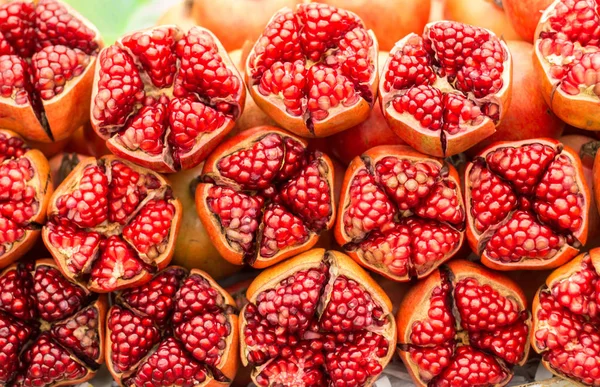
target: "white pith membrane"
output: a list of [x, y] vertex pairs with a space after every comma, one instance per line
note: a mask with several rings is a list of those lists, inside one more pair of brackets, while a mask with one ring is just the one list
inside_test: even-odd
[[[118, 383], [124, 386], [151, 385], [157, 387], [169, 387], [180, 385], [199, 387], [216, 382], [227, 386], [231, 383], [233, 376], [229, 367], [232, 357], [237, 357], [237, 343], [234, 339], [234, 332], [238, 327], [234, 300], [205, 273], [195, 270], [191, 272], [178, 266], [170, 266], [155, 275], [147, 284], [122, 291], [116, 294], [115, 303], [107, 314], [106, 354], [108, 367]], [[137, 342], [129, 342], [126, 335], [131, 329], [135, 329]], [[197, 289], [211, 293], [194, 293]], [[178, 357], [174, 354], [174, 349], [182, 355]], [[213, 333], [224, 335], [216, 338]], [[166, 352], [164, 348], [172, 349]]]
[[372, 155], [367, 151], [357, 164], [358, 168], [348, 168], [351, 173], [347, 190], [343, 191], [339, 222], [343, 240], [338, 240], [344, 250], [364, 266], [394, 280], [403, 282], [425, 277], [440, 264], [449, 259], [459, 250], [464, 239], [465, 213], [459, 182], [449, 172], [450, 166], [443, 160], [422, 156], [404, 154], [391, 150], [383, 155]]
[[[67, 138], [74, 130], [86, 122], [77, 105], [89, 97], [95, 59], [102, 45], [98, 30], [84, 17], [68, 5], [58, 0], [13, 0], [0, 6], [0, 59], [3, 63], [3, 71], [0, 77], [0, 110], [1, 114], [0, 123], [2, 127], [14, 130], [28, 139], [44, 142], [60, 141]], [[63, 98], [67, 98], [72, 93], [77, 101], [70, 106], [61, 105]], [[65, 122], [64, 112], [68, 112], [67, 116], [72, 122]], [[64, 63], [67, 59], [78, 63]]]
[[[531, 315], [524, 304], [525, 300], [511, 288], [493, 279], [490, 271], [486, 275], [478, 270], [453, 271], [453, 267], [443, 265], [430, 277], [416, 286], [423, 292], [414, 299], [417, 305], [401, 305], [399, 316], [404, 312], [410, 316], [403, 331], [398, 338], [398, 351], [418, 386], [504, 386], [512, 379], [514, 366], [521, 365], [527, 361], [529, 349], [529, 333], [531, 325]], [[509, 313], [512, 318], [504, 320]], [[457, 287], [462, 288], [457, 295]]]
[[[282, 131], [264, 131], [239, 141], [234, 141], [234, 148], [226, 149], [226, 153], [215, 152], [218, 156], [213, 164], [206, 162], [201, 179], [205, 196], [204, 203], [205, 211], [210, 214], [210, 223], [205, 227], [216, 230], [223, 246], [216, 245], [240, 257], [239, 264], [245, 263], [259, 267], [268, 266], [284, 258], [309, 249], [316, 244], [322, 232], [331, 228], [335, 219], [334, 195], [332, 186], [333, 166], [330, 159], [319, 151], [308, 151], [306, 141]], [[327, 214], [321, 217], [312, 217], [315, 202], [325, 206]], [[242, 197], [241, 202], [225, 198]], [[224, 199], [232, 211], [221, 205]], [[255, 181], [260, 181], [259, 187]]]
[[[439, 157], [451, 156], [462, 152], [494, 133], [509, 104], [512, 78], [512, 60], [506, 44], [489, 30], [456, 22], [442, 21], [429, 23], [421, 36], [413, 32], [397, 42], [391, 51], [381, 73], [379, 87], [380, 103], [387, 121], [396, 134], [418, 151]], [[502, 52], [501, 64], [502, 73], [498, 76], [496, 68], [489, 69], [486, 62], [478, 62], [474, 54], [491, 56], [492, 50], [481, 45], [489, 43], [498, 45]], [[461, 31], [461, 38], [456, 38], [455, 25], [477, 32], [479, 41], [474, 45], [474, 38], [467, 39]], [[435, 28], [454, 32], [453, 37], [445, 37], [449, 42], [442, 42], [430, 33]], [[478, 83], [491, 82], [492, 75], [498, 77], [500, 85], [488, 85], [484, 91]], [[436, 43], [453, 43], [455, 47], [444, 47], [450, 52], [441, 52], [435, 47]], [[461, 56], [465, 63], [457, 63], [450, 55]], [[445, 72], [444, 61], [448, 67], [454, 74]], [[464, 76], [464, 80], [459, 83], [458, 76]]]
[[[465, 173], [466, 184], [465, 201], [469, 219], [467, 231], [477, 242], [470, 241], [472, 249], [483, 258], [508, 268], [533, 267], [546, 264], [564, 254], [574, 256], [587, 239], [587, 230], [589, 199], [579, 167], [581, 162], [576, 154], [556, 141], [541, 139], [502, 143], [489, 147], [468, 164]], [[525, 185], [522, 179], [527, 179]]]
[[593, 249], [590, 253], [585, 253], [563, 266], [568, 269], [541, 288], [536, 296], [537, 305], [534, 307], [532, 345], [537, 352], [542, 354], [543, 360], [547, 368], [557, 375], [587, 386], [600, 386], [600, 376], [597, 372], [600, 362], [600, 352], [597, 345], [600, 339], [600, 264]]
[[[299, 4], [296, 9], [283, 8], [273, 16], [254, 45], [246, 63], [246, 81], [249, 90], [257, 105], [282, 127], [305, 137], [320, 137], [349, 128], [365, 120], [376, 100], [378, 75], [377, 71], [378, 43], [374, 33], [366, 28], [362, 20], [354, 13], [323, 4]], [[310, 75], [312, 67], [333, 72], [313, 80]], [[310, 19], [304, 26], [301, 13], [311, 14], [312, 18], [323, 17], [323, 23]], [[269, 88], [261, 87], [261, 81], [266, 72], [270, 75]], [[368, 67], [368, 78], [352, 72]], [[316, 58], [310, 56], [323, 44], [326, 49]], [[351, 83], [354, 90], [350, 95], [345, 95], [347, 82]], [[333, 132], [325, 134], [321, 128], [331, 124]], [[318, 36], [300, 37], [311, 34], [310, 28], [317, 29]], [[342, 15], [332, 23], [331, 13]], [[348, 22], [342, 18], [353, 19]], [[337, 22], [342, 25], [332, 25]]]
[[[107, 145], [112, 152], [131, 161], [163, 173], [192, 168], [203, 160], [233, 127], [244, 108], [245, 91], [242, 79], [220, 42], [211, 32], [201, 27], [196, 26], [185, 32], [175, 25], [165, 25], [133, 32], [122, 37], [113, 45], [101, 51], [95, 76], [91, 110], [91, 122], [97, 133], [107, 140]], [[225, 88], [228, 93], [223, 95]]]
[[344, 382], [347, 387], [371, 386], [391, 359], [395, 343], [395, 323], [387, 304], [376, 291], [370, 292], [367, 286], [377, 286], [369, 277], [367, 282], [363, 276], [369, 276], [347, 257], [338, 253], [319, 249], [319, 255], [307, 253], [298, 257], [291, 270], [282, 270], [255, 289], [240, 314], [241, 321], [240, 334], [242, 364], [252, 366], [252, 379], [259, 386], [288, 386], [333, 385]]
[[171, 258], [181, 216], [181, 204], [173, 195], [171, 188], [163, 177], [156, 173], [112, 156], [105, 156], [99, 159], [89, 158], [82, 161], [53, 193], [48, 210], [48, 220], [41, 231], [44, 242], [65, 275], [83, 285], [97, 292], [108, 292], [127, 287], [166, 266]]
[[4, 359], [2, 370], [0, 370], [0, 385], [5, 386], [21, 385], [26, 386], [53, 386], [80, 383], [93, 377], [103, 363], [105, 306], [106, 300], [67, 280], [49, 259], [36, 262], [19, 262], [8, 267], [0, 273], [0, 358]]

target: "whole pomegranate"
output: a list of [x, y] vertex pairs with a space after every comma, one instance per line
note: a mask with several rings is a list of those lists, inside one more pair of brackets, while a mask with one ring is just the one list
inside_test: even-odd
[[40, 225], [44, 222], [47, 208], [53, 188], [50, 178], [50, 169], [48, 161], [39, 150], [31, 149], [19, 135], [11, 131], [0, 129], [0, 269], [9, 265], [27, 253], [37, 241], [40, 234]]
[[364, 22], [367, 28], [372, 29], [377, 37], [380, 49], [387, 51], [391, 50], [399, 37], [404, 36], [412, 32], [422, 31], [429, 19], [430, 11], [432, 5], [430, 0], [314, 0], [315, 2], [324, 3], [356, 13]]
[[502, 5], [505, 13], [514, 29], [520, 36], [524, 40], [530, 43], [534, 41], [534, 36], [537, 25], [544, 10], [554, 2], [554, 0], [529, 0], [525, 1], [521, 0], [502, 0]]
[[404, 141], [420, 152], [439, 157], [451, 156], [462, 152], [494, 133], [495, 127], [501, 120], [510, 104], [512, 81], [512, 59], [506, 44], [486, 29], [456, 22], [441, 21], [428, 24], [422, 35], [412, 33], [398, 41], [390, 53], [381, 73], [379, 88], [381, 108], [392, 130]]
[[419, 153], [406, 146], [380, 146], [369, 150], [353, 160], [346, 171], [338, 210], [339, 214], [335, 228], [335, 236], [338, 243], [357, 263], [396, 281], [406, 281], [427, 276], [439, 265], [457, 253], [464, 239], [465, 213], [458, 174], [453, 166], [440, 159], [433, 158]]
[[554, 138], [558, 139], [561, 135], [565, 126], [564, 122], [557, 117], [547, 105], [541, 90], [538, 85], [538, 81], [533, 64], [533, 45], [522, 41], [507, 41], [507, 45], [511, 53], [513, 61], [513, 85], [511, 93], [511, 103], [502, 120], [496, 127], [496, 132], [483, 140], [469, 150], [468, 154], [474, 154], [491, 144], [498, 141], [515, 141], [543, 137]]
[[366, 29], [361, 19], [352, 12], [324, 4], [310, 3], [298, 5], [295, 10], [284, 8], [274, 15], [253, 47], [247, 59], [245, 79], [250, 93], [257, 105], [282, 127], [304, 137], [324, 137], [349, 128], [367, 119], [376, 98], [378, 78], [377, 66], [378, 44], [373, 32]]
[[107, 146], [114, 154], [159, 172], [172, 172], [193, 167], [203, 160], [227, 134], [234, 127], [235, 121], [243, 111], [245, 98], [245, 88], [241, 77], [218, 40], [210, 31], [196, 26], [185, 33], [177, 26], [159, 26], [126, 34], [114, 44], [100, 51], [94, 82], [91, 110], [91, 124], [98, 134], [107, 140]]
[[233, 298], [204, 272], [196, 269], [189, 271], [176, 266], [171, 266], [156, 274], [149, 283], [123, 291], [116, 295], [116, 303], [109, 309], [106, 327], [106, 363], [110, 372], [120, 386], [144, 387], [227, 386], [235, 376], [239, 361], [238, 317], [235, 313], [235, 306]]
[[232, 263], [240, 265], [246, 263], [257, 268], [265, 267], [309, 249], [317, 243], [322, 232], [332, 228], [335, 219], [334, 196], [334, 167], [328, 156], [319, 151], [309, 151], [305, 140], [274, 127], [259, 127], [242, 132], [222, 143], [209, 157], [204, 166], [203, 175], [196, 191], [196, 207], [201, 220], [219, 254]]
[[600, 387], [600, 311], [598, 307], [600, 303], [600, 249], [596, 248], [581, 255], [557, 269], [547, 279], [545, 285], [540, 288], [533, 303], [533, 322], [531, 336], [531, 344], [535, 351], [542, 354], [542, 362], [551, 372], [578, 385]]
[[[504, 0], [445, 0], [445, 4], [443, 13], [445, 19], [478, 26], [492, 31], [504, 40], [512, 40], [521, 39], [521, 37], [515, 30], [503, 8]], [[528, 2], [531, 0], [516, 0], [519, 1]]]
[[88, 106], [92, 89], [93, 73], [97, 54], [103, 43], [96, 28], [68, 5], [58, 0], [15, 0], [0, 6], [0, 127], [13, 130], [29, 140], [41, 142], [51, 142], [65, 140], [74, 131], [86, 121], [89, 113]]
[[82, 160], [56, 189], [50, 200], [48, 208], [48, 220], [42, 230], [43, 241], [55, 260], [59, 268], [66, 277], [95, 292], [109, 292], [149, 281], [153, 274], [168, 265], [174, 253], [173, 249], [181, 221], [182, 211], [181, 203], [175, 198], [168, 182], [159, 174], [112, 156], [106, 156], [96, 159], [91, 157]]
[[371, 386], [391, 359], [396, 343], [396, 328], [391, 311], [392, 303], [377, 283], [347, 256], [338, 252], [314, 249], [262, 272], [252, 283], [247, 292], [249, 303], [240, 312], [240, 335], [242, 364], [253, 367], [251, 377], [258, 387], [298, 386], [346, 386], [350, 387]]
[[399, 354], [417, 386], [505, 386], [513, 376], [513, 367], [526, 362], [529, 349], [528, 339], [531, 323], [531, 316], [527, 310], [527, 301], [522, 291], [515, 282], [497, 273], [486, 270], [472, 262], [457, 260], [449, 263], [412, 287], [400, 305], [397, 317]]
[[587, 241], [590, 203], [590, 195], [580, 159], [576, 152], [553, 139], [532, 139], [520, 141], [494, 143], [480, 153], [467, 165], [464, 176], [467, 219], [467, 237], [472, 250], [481, 257], [482, 263], [489, 267], [500, 270], [543, 269], [554, 268], [570, 260]]
[[47, 387], [54, 387], [66, 385], [75, 385], [91, 379], [104, 361], [104, 327], [107, 304], [105, 296], [97, 296], [66, 279], [56, 267], [55, 263], [50, 259], [43, 259], [36, 262], [22, 262], [9, 266], [0, 272], [0, 357], [2, 364], [0, 371], [0, 386]]
[[534, 64], [544, 97], [547, 103], [557, 116], [568, 124], [587, 130], [600, 130], [600, 4], [595, 0], [556, 0], [543, 13], [535, 33], [535, 47]]

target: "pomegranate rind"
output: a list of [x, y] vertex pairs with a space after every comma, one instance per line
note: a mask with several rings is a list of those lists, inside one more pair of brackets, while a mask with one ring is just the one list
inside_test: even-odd
[[[357, 174], [365, 169], [369, 171], [381, 160], [387, 157], [396, 157], [402, 160], [408, 160], [416, 162], [425, 161], [431, 162], [439, 166], [441, 170], [447, 170], [447, 175], [440, 180], [452, 182], [456, 187], [455, 192], [461, 206], [464, 210], [464, 203], [462, 193], [460, 189], [460, 177], [453, 165], [446, 163], [441, 159], [428, 156], [418, 152], [406, 145], [382, 145], [370, 149], [361, 155], [354, 158], [348, 167], [343, 180], [338, 209], [338, 217], [334, 229], [334, 235], [338, 244], [343, 247], [354, 242], [352, 237], [346, 232], [344, 222], [344, 215], [349, 206], [352, 196], [350, 190], [351, 184]], [[411, 280], [412, 275], [400, 276], [392, 273], [382, 265], [377, 266], [366, 261], [363, 255], [352, 249], [345, 249], [345, 253], [362, 266], [395, 281], [404, 282]], [[460, 250], [464, 242], [465, 236], [464, 228], [448, 225], [459, 233], [460, 239], [454, 248], [445, 255], [443, 259], [439, 260], [426, 271], [415, 275], [419, 279], [427, 276], [436, 269], [436, 267], [450, 259]]]
[[[220, 144], [210, 156], [206, 159], [202, 173], [206, 180], [213, 180], [218, 185], [223, 184], [239, 191], [237, 183], [221, 175], [217, 165], [222, 158], [238, 151], [251, 148], [253, 144], [269, 134], [276, 134], [283, 138], [290, 138], [301, 144], [305, 149], [309, 147], [308, 142], [304, 139], [278, 128], [269, 126], [259, 126], [242, 132]], [[206, 201], [209, 190], [215, 185], [212, 183], [201, 183], [197, 185], [195, 198], [196, 204], [196, 210], [213, 244], [221, 256], [233, 264], [240, 265], [245, 264], [245, 252], [240, 248], [231, 245], [216, 214], [211, 211]], [[273, 257], [262, 257], [259, 251], [256, 252], [256, 258], [251, 265], [256, 268], [264, 268], [275, 264], [312, 248], [318, 243], [321, 234], [311, 230], [307, 240], [302, 243], [279, 250]], [[332, 228], [335, 222], [336, 216], [334, 185], [335, 177], [335, 167], [333, 161], [325, 154], [319, 152], [318, 158], [325, 168], [325, 176], [321, 176], [328, 182], [331, 201], [331, 214], [321, 233]], [[257, 231], [254, 243], [260, 243], [259, 237], [263, 228]], [[263, 223], [261, 218], [261, 228]]]
[[[492, 272], [473, 262], [460, 259], [445, 264], [429, 276], [409, 289], [401, 302], [396, 316], [398, 331], [398, 353], [416, 385], [420, 387], [426, 387], [431, 385], [420, 377], [418, 365], [413, 361], [407, 348], [411, 345], [411, 335], [414, 323], [428, 319], [430, 299], [435, 288], [439, 288], [444, 282], [451, 282], [450, 293], [454, 292], [454, 285], [462, 279], [471, 278], [477, 280], [481, 286], [489, 285], [492, 289], [499, 292], [503, 296], [516, 302], [521, 312], [527, 311], [527, 298], [518, 284], [509, 278], [497, 273]], [[526, 339], [524, 351], [517, 365], [522, 365], [527, 361], [529, 352], [529, 343]], [[455, 331], [455, 338], [458, 345], [469, 343], [467, 338], [461, 340], [461, 333]], [[457, 311], [453, 301], [449, 301], [450, 310], [455, 319], [459, 319]], [[512, 377], [512, 372], [501, 384], [494, 384], [501, 386], [507, 385]], [[505, 363], [492, 353], [490, 352], [502, 367], [507, 367]], [[525, 323], [531, 331], [531, 317], [530, 314]], [[450, 294], [449, 298], [455, 297]], [[457, 321], [455, 326], [459, 326]]]
[[[582, 91], [576, 95], [569, 95], [559, 87], [562, 80], [551, 77], [551, 66], [540, 50], [541, 34], [546, 31], [551, 29], [550, 23], [550, 18], [554, 15], [556, 6], [564, 0], [555, 0], [549, 7], [544, 10], [537, 26], [534, 36], [534, 46], [533, 61], [534, 67], [544, 99], [555, 115], [568, 124], [581, 129], [596, 131], [600, 131], [600, 96], [594, 96], [591, 90], [588, 95]], [[590, 48], [582, 47], [579, 43], [579, 49], [583, 52], [592, 52]]]
[[[579, 247], [566, 243], [561, 247], [553, 257], [546, 259], [526, 259], [516, 262], [503, 262], [493, 259], [487, 254], [485, 249], [481, 251], [480, 241], [485, 232], [480, 232], [476, 229], [472, 214], [472, 202], [471, 191], [468, 181], [468, 177], [475, 164], [470, 161], [464, 171], [465, 178], [463, 182], [467, 219], [466, 232], [469, 245], [474, 252], [479, 255], [482, 263], [489, 268], [502, 271], [523, 270], [543, 270], [555, 268], [562, 265], [570, 260], [578, 254]], [[582, 163], [577, 153], [567, 146], [554, 139], [548, 138], [541, 138], [517, 141], [502, 141], [491, 144], [480, 152], [477, 157], [483, 159], [490, 153], [502, 147], [518, 147], [529, 144], [541, 144], [549, 146], [562, 155], [567, 156], [576, 170], [578, 188], [584, 200], [583, 206], [585, 210], [582, 214], [582, 227], [572, 235], [577, 239], [579, 245], [583, 245], [587, 242], [590, 211], [591, 194], [586, 182]], [[505, 220], [501, 220], [500, 224]]]
[[[49, 222], [58, 216], [57, 202], [62, 196], [70, 193], [78, 187], [80, 178], [87, 167], [94, 166], [101, 164], [109, 168], [115, 160], [142, 174], [150, 174], [161, 183], [161, 187], [158, 191], [165, 191], [171, 184], [163, 176], [112, 155], [107, 155], [100, 158], [89, 157], [81, 160], [78, 164], [55, 190], [50, 198], [47, 210], [47, 218]], [[104, 287], [92, 276], [86, 281], [68, 268], [68, 254], [52, 244], [50, 237], [51, 232], [47, 224], [42, 229], [42, 239], [56, 262], [57, 266], [64, 276], [96, 293], [106, 293], [135, 286], [148, 282], [152, 278], [153, 273], [145, 269], [131, 278], [126, 280], [118, 278], [115, 286], [108, 289]], [[164, 252], [153, 259], [152, 266], [154, 272], [162, 270], [169, 265], [174, 253], [174, 248], [181, 223], [183, 208], [178, 198], [169, 198], [168, 203], [174, 207], [174, 213], [171, 223]], [[101, 234], [105, 232], [109, 235], [113, 235], [115, 226], [106, 221], [96, 226], [105, 229], [96, 231]], [[135, 215], [139, 212], [148, 201], [143, 201], [136, 208]], [[100, 256], [96, 250], [93, 260], [97, 260]], [[72, 223], [74, 227], [83, 230], [76, 225]], [[108, 170], [104, 174], [111, 174]], [[139, 260], [144, 261], [140, 255]], [[146, 200], [152, 195], [148, 195]]]
[[[29, 160], [32, 169], [34, 169], [34, 176], [27, 184], [35, 188], [38, 209], [34, 215], [28, 220], [31, 225], [43, 224], [46, 218], [46, 213], [53, 190], [53, 184], [50, 175], [50, 167], [47, 159], [38, 149], [30, 149], [21, 157]], [[4, 254], [0, 256], [0, 269], [8, 266], [16, 261], [30, 250], [34, 245], [38, 239], [41, 232], [40, 228], [34, 227], [25, 228], [25, 233], [21, 240], [14, 242], [11, 248]], [[0, 133], [8, 138], [22, 138], [18, 134], [9, 130], [0, 129]]]
[[[287, 112], [281, 99], [270, 96], [265, 96], [258, 91], [258, 82], [251, 76], [249, 71], [244, 72], [245, 81], [249, 92], [257, 106], [279, 125], [297, 135], [308, 138], [315, 138], [326, 137], [350, 128], [361, 123], [368, 118], [377, 95], [377, 86], [379, 82], [378, 61], [379, 48], [377, 39], [373, 31], [369, 29], [367, 32], [373, 43], [369, 50], [369, 57], [373, 62], [374, 70], [367, 84], [374, 101], [369, 102], [363, 98], [359, 98], [357, 103], [349, 107], [338, 106], [328, 110], [329, 114], [325, 120], [313, 120], [309, 128], [305, 116], [293, 116]], [[274, 14], [267, 24], [268, 25], [281, 14], [287, 12], [292, 12], [291, 8], [285, 7]], [[245, 69], [253, 68], [252, 55], [247, 55], [245, 62]], [[251, 53], [254, 52], [260, 41], [260, 36], [251, 49]], [[346, 11], [357, 19], [361, 20], [354, 12]]]
[[[239, 351], [239, 318], [237, 314], [228, 312], [224, 314], [231, 325], [231, 331], [226, 340], [226, 346], [222, 354], [219, 362], [213, 366], [224, 375], [223, 376], [229, 380], [219, 381], [213, 378], [208, 378], [202, 383], [193, 387], [209, 387], [228, 386], [235, 376], [239, 367], [240, 362]], [[135, 369], [146, 359], [153, 354], [156, 347], [150, 349], [146, 355], [141, 359], [129, 370], [125, 372], [120, 372], [114, 368], [111, 360], [112, 348], [111, 332], [107, 321], [104, 349], [106, 361], [105, 362], [108, 369], [114, 379], [119, 385], [123, 385], [123, 380], [135, 373]], [[206, 280], [210, 285], [214, 289], [223, 297], [224, 303], [221, 307], [233, 311], [237, 309], [235, 301], [228, 291], [224, 289], [209, 275], [205, 272], [199, 269], [188, 270], [178, 266], [169, 266], [168, 269], [180, 270], [186, 273], [186, 278], [195, 275], [199, 276]], [[125, 303], [121, 307], [139, 316], [143, 317], [144, 315], [137, 311], [135, 311]], [[115, 298], [120, 302], [120, 292], [118, 292]], [[161, 341], [168, 336], [164, 335]]]

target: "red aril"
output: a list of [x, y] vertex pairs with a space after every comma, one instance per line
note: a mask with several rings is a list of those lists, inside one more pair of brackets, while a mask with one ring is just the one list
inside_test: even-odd
[[442, 266], [428, 277], [411, 288], [400, 305], [397, 317], [399, 354], [417, 386], [504, 386], [511, 380], [514, 366], [525, 364], [529, 349], [528, 339], [531, 323], [531, 316], [527, 310], [527, 301], [522, 291], [515, 282], [499, 274], [485, 269], [472, 262], [457, 260]]
[[347, 256], [338, 252], [314, 249], [264, 271], [249, 286], [247, 293], [249, 303], [240, 312], [240, 337], [242, 364], [252, 366], [252, 378], [257, 386], [346, 386], [350, 387], [371, 386], [391, 359], [396, 342], [396, 329], [391, 310], [392, 306], [390, 300], [377, 283]]
[[494, 33], [485, 29], [451, 21], [441, 21], [428, 24], [422, 36], [412, 33], [397, 42], [383, 68], [379, 86], [381, 108], [392, 130], [404, 141], [420, 152], [439, 157], [451, 156], [464, 151], [494, 133], [496, 125], [501, 121], [510, 104], [512, 80], [512, 60], [505, 43], [496, 37]]
[[520, 36], [524, 40], [530, 43], [534, 41], [534, 36], [537, 25], [541, 17], [543, 11], [552, 4], [554, 0], [529, 0], [525, 1], [521, 0], [502, 0], [502, 5], [505, 13], [514, 29]]
[[600, 251], [596, 248], [580, 255], [568, 263], [555, 270], [547, 279], [536, 295], [533, 304], [533, 322], [531, 336], [531, 344], [535, 351], [542, 355], [542, 362], [551, 372], [560, 377], [569, 380], [572, 384], [595, 387], [600, 385]]
[[445, 4], [443, 13], [446, 20], [452, 20], [485, 28], [492, 31], [498, 36], [504, 40], [511, 40], [522, 39], [511, 24], [503, 7], [505, 1], [499, 0], [445, 0]]
[[263, 268], [313, 247], [318, 241], [321, 234], [332, 227], [335, 220], [334, 195], [334, 167], [328, 156], [319, 151], [309, 151], [307, 141], [277, 128], [264, 126], [245, 131], [225, 141], [206, 160], [201, 181], [196, 190], [196, 209], [215, 247], [224, 258], [237, 265], [247, 263], [256, 268]]
[[93, 73], [97, 54], [102, 45], [102, 41], [95, 27], [68, 5], [58, 0], [16, 0], [0, 6], [0, 127], [13, 130], [29, 140], [41, 142], [51, 142], [65, 140], [80, 126], [86, 121], [89, 113], [88, 106], [92, 89]]
[[44, 243], [66, 277], [95, 292], [109, 292], [149, 281], [153, 274], [168, 265], [171, 259], [181, 220], [182, 212], [181, 202], [173, 196], [172, 188], [163, 176], [113, 156], [105, 156], [97, 159], [91, 157], [82, 160], [56, 189], [48, 207], [48, 220], [42, 231]]
[[203, 160], [228, 133], [243, 110], [245, 98], [245, 88], [241, 77], [218, 40], [211, 32], [200, 27], [194, 27], [185, 33], [176, 26], [158, 26], [125, 35], [114, 44], [101, 51], [95, 76], [91, 110], [91, 123], [98, 134], [107, 140], [107, 146], [114, 154], [159, 172], [172, 172], [193, 167]]
[[246, 63], [246, 82], [250, 93], [258, 106], [282, 127], [298, 135], [306, 137], [324, 137], [349, 128], [367, 119], [376, 98], [378, 81], [377, 64], [378, 47], [376, 38], [357, 15], [349, 11], [324, 4], [310, 3], [298, 5], [295, 10], [284, 8], [273, 16], [252, 49]]
[[582, 129], [591, 130], [600, 130], [600, 14], [599, 3], [595, 0], [556, 0], [543, 13], [536, 30], [534, 44], [535, 48], [534, 63], [539, 83], [546, 101], [555, 114], [566, 123]]
[[498, 270], [547, 269], [554, 268], [570, 260], [587, 241], [590, 203], [590, 194], [579, 157], [576, 152], [553, 139], [532, 139], [520, 141], [494, 143], [481, 152], [467, 165], [464, 176], [467, 219], [467, 237], [472, 250], [481, 257], [481, 261], [487, 266]]
[[334, 230], [337, 242], [356, 261], [367, 268], [397, 281], [406, 281], [427, 276], [439, 265], [449, 259], [457, 253], [464, 239], [465, 213], [458, 174], [453, 166], [443, 160], [423, 155], [406, 146], [380, 146], [369, 150], [353, 160], [346, 171], [338, 211], [338, 219]]

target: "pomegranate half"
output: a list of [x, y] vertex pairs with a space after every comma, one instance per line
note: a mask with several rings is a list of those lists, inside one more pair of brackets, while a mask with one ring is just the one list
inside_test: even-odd
[[245, 91], [243, 80], [217, 38], [209, 31], [200, 27], [194, 27], [184, 33], [178, 26], [166, 25], [133, 32], [122, 37], [115, 44], [100, 51], [94, 82], [91, 109], [91, 123], [98, 134], [107, 140], [107, 147], [116, 155], [159, 172], [173, 172], [177, 170], [191, 168], [201, 162], [229, 132], [244, 109]]
[[233, 298], [208, 275], [197, 269], [189, 271], [177, 266], [170, 266], [158, 273], [146, 284], [118, 292], [115, 303], [108, 312], [106, 334], [106, 363], [110, 372], [121, 387], [173, 387], [228, 386], [235, 375], [239, 364], [239, 344], [238, 319]]
[[391, 51], [381, 73], [379, 91], [381, 108], [390, 126], [400, 138], [420, 152], [439, 157], [451, 156], [463, 152], [495, 132], [495, 127], [501, 120], [510, 104], [512, 81], [512, 59], [506, 44], [492, 32], [483, 28], [450, 21], [428, 23], [422, 35], [412, 33], [401, 39]]
[[554, 139], [542, 139], [508, 142], [498, 142], [491, 145], [478, 154], [467, 166], [465, 172], [465, 198], [467, 213], [467, 237], [472, 250], [481, 257], [482, 264], [498, 270], [548, 269], [559, 266], [574, 257], [587, 240], [590, 203], [590, 193], [578, 154]]
[[284, 8], [274, 15], [250, 52], [246, 64], [246, 82], [250, 93], [257, 105], [282, 127], [302, 137], [324, 137], [354, 126], [367, 119], [377, 96], [378, 73], [377, 68], [378, 44], [373, 32], [366, 29], [361, 19], [354, 13], [325, 4], [309, 3], [298, 5], [295, 10]]
[[252, 379], [259, 387], [300, 386], [346, 386], [350, 387], [371, 386], [391, 359], [396, 343], [396, 327], [391, 311], [391, 301], [376, 282], [361, 268], [345, 255], [338, 252], [314, 249], [264, 271], [252, 282], [247, 291], [248, 304], [240, 312], [240, 336], [242, 364], [252, 366]]
[[406, 146], [376, 146], [354, 159], [350, 164], [345, 174], [338, 210], [339, 216], [334, 230], [337, 243], [355, 260], [362, 265], [393, 280], [404, 281], [427, 276], [439, 265], [456, 254], [464, 241], [465, 211], [460, 186], [459, 176], [454, 167], [443, 160], [421, 154]]
[[595, 0], [556, 0], [543, 13], [535, 33], [535, 44], [534, 63], [545, 100], [557, 116], [568, 124], [585, 130], [600, 130], [600, 4]]
[[40, 142], [51, 142], [65, 140], [79, 127], [86, 122], [89, 112], [87, 107], [91, 96], [93, 75], [97, 54], [103, 43], [96, 28], [72, 8], [59, 0], [14, 0], [0, 6], [0, 127], [13, 130], [29, 140]]
[[40, 151], [29, 147], [21, 136], [11, 131], [0, 129], [0, 269], [11, 264], [28, 252], [38, 239], [41, 225], [45, 220], [47, 208], [53, 188], [50, 178], [50, 167], [47, 159]]
[[107, 303], [105, 295], [97, 296], [64, 277], [51, 259], [43, 259], [36, 262], [21, 262], [13, 264], [0, 272], [0, 357], [2, 364], [0, 371], [0, 385], [31, 387], [38, 386], [55, 387], [82, 383], [94, 377], [104, 360], [104, 328]]
[[397, 318], [399, 354], [417, 386], [505, 386], [513, 376], [513, 367], [526, 362], [529, 349], [529, 333], [531, 325], [531, 316], [527, 309], [527, 301], [522, 291], [516, 283], [500, 274], [487, 270], [472, 262], [457, 260], [442, 266], [428, 277], [411, 288], [400, 305]]
[[82, 160], [56, 189], [50, 200], [48, 208], [48, 219], [42, 230], [43, 241], [65, 276], [95, 292], [103, 293], [129, 287], [149, 281], [153, 274], [168, 265], [171, 260], [182, 216], [182, 208], [179, 200], [174, 197], [169, 183], [159, 174], [110, 155], [97, 159], [91, 157]]

